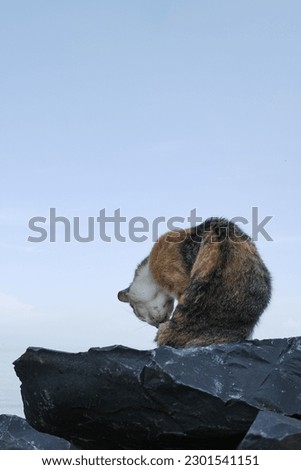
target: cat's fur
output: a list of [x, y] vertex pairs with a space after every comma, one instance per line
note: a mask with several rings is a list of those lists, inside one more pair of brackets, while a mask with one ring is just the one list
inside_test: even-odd
[[[121, 301], [129, 302], [138, 318], [158, 327], [156, 339], [158, 345], [169, 345], [175, 347], [185, 347], [215, 343], [234, 342], [243, 340], [249, 337], [261, 314], [268, 305], [271, 294], [271, 280], [270, 275], [251, 239], [236, 225], [222, 218], [210, 218], [200, 225], [189, 229], [169, 232], [159, 238], [148, 257], [137, 267], [133, 281], [129, 288], [119, 292], [118, 297]], [[174, 299], [179, 302], [173, 314]]]

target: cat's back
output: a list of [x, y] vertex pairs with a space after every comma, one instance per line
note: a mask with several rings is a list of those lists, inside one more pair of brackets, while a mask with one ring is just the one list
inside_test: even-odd
[[234, 223], [224, 218], [210, 218], [199, 225], [188, 229], [169, 232], [160, 237], [154, 246], [150, 255], [150, 268], [157, 283], [164, 289], [181, 299], [191, 282], [210, 282], [212, 288], [216, 287], [218, 291], [229, 288], [233, 293], [239, 289], [241, 294], [246, 291], [266, 293], [267, 298], [270, 294], [270, 276], [251, 238]]

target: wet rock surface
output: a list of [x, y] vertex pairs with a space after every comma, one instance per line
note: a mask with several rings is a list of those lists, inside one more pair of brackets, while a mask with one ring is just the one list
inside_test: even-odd
[[149, 351], [139, 351], [121, 346], [102, 348], [93, 348], [83, 353], [69, 353], [30, 347], [15, 363], [15, 370], [22, 383], [21, 388], [25, 414], [28, 421], [37, 430], [65, 438], [80, 449], [234, 449], [239, 446], [260, 411], [267, 411], [296, 418], [301, 417], [301, 337], [287, 339], [256, 340], [233, 344], [227, 344], [178, 350], [165, 346]]

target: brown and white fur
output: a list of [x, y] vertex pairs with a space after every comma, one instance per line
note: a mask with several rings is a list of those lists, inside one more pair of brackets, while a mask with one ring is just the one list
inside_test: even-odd
[[[136, 316], [159, 329], [156, 338], [158, 345], [167, 345], [179, 347], [241, 341], [249, 337], [261, 314], [268, 305], [271, 294], [271, 280], [270, 275], [250, 237], [233, 223], [221, 218], [210, 218], [200, 225], [189, 229], [169, 232], [159, 238], [148, 257], [140, 263], [136, 270], [132, 284], [126, 289], [118, 293], [119, 300], [130, 303]], [[179, 301], [173, 313], [174, 300]]]

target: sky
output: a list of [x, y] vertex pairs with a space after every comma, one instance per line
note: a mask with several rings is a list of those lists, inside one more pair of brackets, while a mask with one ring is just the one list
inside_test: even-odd
[[[154, 348], [155, 329], [137, 319], [128, 306], [117, 301], [117, 291], [130, 285], [136, 265], [149, 253], [153, 244], [151, 232], [142, 243], [129, 238], [130, 220], [142, 216], [151, 226], [155, 218], [188, 217], [194, 208], [203, 220], [210, 216], [243, 217], [249, 221], [242, 228], [252, 236], [252, 215], [257, 210], [259, 221], [272, 217], [265, 227], [273, 241], [267, 241], [260, 233], [256, 244], [273, 277], [273, 298], [254, 333], [254, 337], [263, 338], [301, 335], [300, 248], [301, 236], [300, 205], [301, 97], [301, 5], [298, 0], [226, 0], [84, 0], [15, 0], [8, 2], [0, 1], [0, 260], [0, 357], [6, 353], [14, 360], [30, 345], [70, 351], [82, 351], [94, 346], [120, 344], [140, 349]], [[112, 242], [100, 239], [96, 219], [103, 208], [110, 218], [117, 209], [126, 220], [119, 226], [125, 241], [115, 240], [111, 222], [104, 227]], [[57, 224], [56, 242], [50, 241], [50, 208], [70, 221], [70, 242], [65, 242], [62, 222]], [[43, 242], [30, 242], [27, 238], [39, 236], [28, 227], [33, 217], [44, 217], [47, 237]], [[94, 240], [84, 243], [74, 239], [74, 217], [78, 220], [81, 237], [88, 235], [88, 217], [95, 222]], [[160, 223], [158, 233], [164, 233], [168, 225]]]

